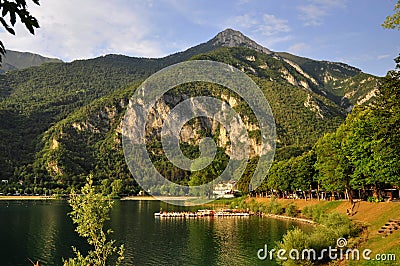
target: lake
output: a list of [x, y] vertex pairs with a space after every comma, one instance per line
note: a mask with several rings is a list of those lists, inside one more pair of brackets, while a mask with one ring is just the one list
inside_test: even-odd
[[[117, 240], [117, 244], [125, 243], [125, 258], [124, 265], [236, 265], [275, 265], [270, 261], [260, 261], [257, 256], [257, 251], [267, 244], [270, 249], [280, 240], [285, 232], [294, 226], [298, 226], [307, 231], [311, 230], [312, 226], [288, 221], [255, 216], [249, 217], [202, 218], [192, 219], [164, 219], [154, 218], [153, 213], [161, 210], [188, 210], [188, 207], [176, 206], [157, 201], [116, 201], [111, 214], [111, 220], [108, 225], [114, 230], [112, 238]], [[31, 265], [28, 258], [41, 261], [41, 265], [62, 265], [62, 258], [73, 257], [71, 246], [77, 246], [81, 251], [89, 248], [84, 239], [80, 238], [74, 230], [74, 226], [67, 213], [71, 210], [66, 201], [50, 200], [48, 201], [0, 201], [0, 235], [1, 239], [0, 250], [1, 266], [8, 266]]]

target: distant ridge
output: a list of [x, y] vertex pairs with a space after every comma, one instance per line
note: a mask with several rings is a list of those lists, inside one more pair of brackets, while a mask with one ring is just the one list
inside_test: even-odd
[[[10, 60], [14, 56], [14, 69], [40, 64], [44, 65], [20, 70], [14, 70], [0, 75], [0, 180], [7, 179], [11, 183], [20, 180], [30, 180], [29, 186], [34, 187], [33, 180], [59, 188], [83, 183], [85, 176], [92, 172], [100, 177], [117, 176], [129, 183], [130, 189], [139, 191], [137, 185], [133, 183], [126, 165], [121, 144], [121, 122], [130, 97], [137, 86], [150, 75], [167, 66], [189, 60], [210, 60], [228, 64], [249, 75], [260, 88], [269, 101], [276, 122], [277, 136], [277, 158], [284, 159], [299, 155], [311, 148], [320, 136], [335, 130], [354, 106], [368, 103], [374, 97], [379, 79], [345, 63], [315, 60], [286, 53], [273, 51], [258, 44], [240, 32], [232, 29], [226, 29], [204, 42], [180, 52], [160, 58], [140, 58], [114, 54], [106, 55], [95, 58], [64, 63], [43, 63], [50, 62], [60, 62], [29, 53], [8, 52], [6, 60]], [[241, 98], [211, 84], [209, 93], [237, 107], [240, 114], [249, 119], [248, 130], [253, 136], [251, 142], [253, 154], [260, 150], [256, 137], [258, 130], [253, 123]], [[155, 111], [160, 114], [185, 98], [179, 90], [166, 98]], [[189, 124], [186, 132], [196, 132], [207, 134], [215, 129], [206, 127], [214, 123], [205, 119]], [[161, 170], [185, 183], [188, 177], [184, 172], [172, 170], [166, 161], [159, 160]], [[188, 152], [196, 151], [195, 147], [200, 135], [196, 133], [182, 134], [182, 139]], [[158, 116], [153, 115], [155, 129], [148, 132], [151, 138], [154, 154], [158, 154], [159, 143], [156, 135], [151, 135], [160, 127]], [[220, 133], [218, 139], [222, 156], [229, 155], [229, 135]], [[202, 93], [189, 84], [181, 84], [188, 93]]]
[[39, 66], [45, 63], [61, 63], [62, 61], [58, 59], [45, 57], [37, 54], [26, 52], [22, 52], [7, 50], [6, 54], [3, 58], [2, 66], [1, 67], [0, 72], [5, 72], [15, 70], [19, 70], [35, 66]]

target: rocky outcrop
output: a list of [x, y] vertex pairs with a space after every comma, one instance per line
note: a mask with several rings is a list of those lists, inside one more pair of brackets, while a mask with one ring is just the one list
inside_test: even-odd
[[209, 41], [213, 46], [236, 47], [246, 47], [253, 50], [266, 54], [271, 54], [270, 50], [258, 44], [254, 41], [244, 35], [240, 32], [232, 29], [227, 29], [217, 34], [214, 38]]
[[313, 98], [309, 93], [305, 102], [304, 101], [304, 105], [307, 109], [308, 108], [315, 113], [316, 113], [317, 117], [322, 118], [322, 119], [325, 118], [325, 114], [324, 110], [321, 106], [321, 104], [318, 100]]
[[[225, 149], [225, 153], [232, 157], [234, 153], [240, 160], [244, 156], [243, 152], [234, 151], [233, 153], [231, 143], [242, 143], [249, 146], [250, 150], [250, 157], [258, 156], [267, 153], [266, 147], [262, 147], [259, 140], [255, 137], [246, 136], [248, 132], [260, 130], [258, 125], [252, 122], [249, 117], [241, 115], [241, 121], [237, 118], [220, 117], [220, 115], [225, 116], [229, 116], [229, 114], [224, 112], [220, 114], [213, 114], [208, 109], [201, 110], [202, 115], [187, 122], [179, 129], [179, 141], [194, 146], [198, 146], [202, 139], [207, 136], [207, 132], [216, 138], [216, 145]], [[174, 106], [183, 99], [190, 98], [185, 95], [166, 96], [164, 95], [154, 106], [150, 111], [146, 121], [146, 141], [160, 140], [161, 133], [165, 124], [170, 124], [175, 118], [170, 113]], [[130, 138], [134, 141], [142, 137], [140, 128], [136, 128], [135, 120], [142, 119], [133, 109], [128, 120]], [[223, 105], [229, 104], [232, 109], [241, 101], [232, 96], [222, 94], [215, 97], [223, 100], [221, 104], [221, 110], [225, 110]], [[230, 121], [228, 128], [217, 121]], [[245, 130], [242, 130], [241, 124], [244, 125]], [[168, 131], [164, 134], [169, 134], [173, 131]], [[140, 104], [139, 101], [135, 104]]]

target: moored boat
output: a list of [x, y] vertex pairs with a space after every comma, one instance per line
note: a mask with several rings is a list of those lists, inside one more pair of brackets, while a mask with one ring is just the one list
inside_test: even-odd
[[193, 218], [212, 217], [249, 217], [251, 214], [248, 212], [233, 210], [229, 209], [216, 211], [214, 210], [209, 210], [205, 209], [203, 210], [199, 210], [196, 212], [168, 212], [162, 211], [154, 213], [154, 217], [159, 218]]

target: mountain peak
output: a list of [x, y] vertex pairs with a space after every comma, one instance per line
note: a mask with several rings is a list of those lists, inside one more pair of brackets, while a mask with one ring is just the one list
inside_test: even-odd
[[0, 67], [0, 73], [15, 70], [28, 68], [33, 66], [37, 66], [41, 65], [45, 63], [50, 63], [54, 62], [59, 63], [63, 61], [55, 58], [50, 58], [42, 56], [41, 55], [28, 52], [22, 52], [7, 50], [4, 58], [3, 63]]
[[219, 33], [212, 39], [210, 41], [213, 46], [236, 47], [246, 47], [257, 51], [262, 53], [269, 54], [272, 52], [268, 49], [258, 44], [257, 43], [246, 36], [239, 31], [237, 31], [229, 28]]

